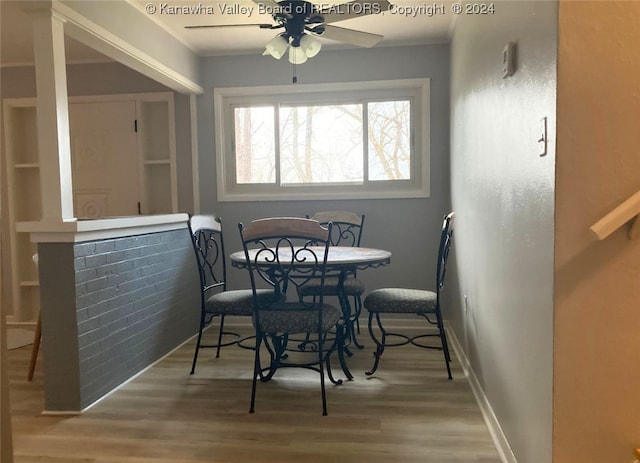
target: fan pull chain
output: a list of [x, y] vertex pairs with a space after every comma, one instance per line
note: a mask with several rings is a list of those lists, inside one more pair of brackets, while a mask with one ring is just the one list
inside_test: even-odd
[[296, 66], [295, 59], [294, 62], [292, 64], [292, 74], [293, 72], [292, 79], [292, 84], [297, 84], [298, 78], [297, 80], [296, 70]]

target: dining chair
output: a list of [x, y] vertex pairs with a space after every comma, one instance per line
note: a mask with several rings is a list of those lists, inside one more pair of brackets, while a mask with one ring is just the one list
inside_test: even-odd
[[[444, 216], [437, 259], [435, 291], [403, 288], [385, 288], [377, 289], [368, 294], [364, 301], [364, 307], [369, 312], [368, 321], [368, 328], [370, 335], [376, 346], [374, 366], [364, 373], [369, 376], [374, 374], [378, 367], [380, 359], [386, 347], [399, 346], [409, 344], [424, 348], [442, 350], [443, 352], [449, 379], [452, 379], [450, 364], [451, 360], [441, 312], [441, 292], [444, 286], [447, 262], [453, 236], [453, 228], [454, 211]], [[382, 314], [415, 314], [424, 318], [428, 323], [437, 327], [437, 333], [429, 332], [411, 336], [399, 333], [388, 332], [382, 325]], [[440, 338], [440, 345], [424, 344], [424, 338], [436, 336]], [[396, 342], [387, 342], [388, 337], [401, 338]], [[379, 337], [374, 330], [373, 323], [374, 317], [376, 321]]]
[[[250, 412], [254, 413], [257, 382], [258, 378], [263, 382], [269, 381], [280, 368], [295, 367], [310, 369], [319, 373], [323, 415], [327, 415], [325, 380], [325, 370], [332, 384], [340, 384], [341, 380], [335, 380], [331, 372], [330, 357], [341, 339], [342, 331], [338, 325], [342, 314], [340, 309], [324, 302], [323, 291], [316, 297], [304, 298], [298, 289], [310, 280], [317, 279], [322, 290], [328, 275], [327, 262], [332, 226], [323, 227], [317, 221], [304, 218], [285, 218], [257, 219], [247, 225], [238, 224], [254, 297], [253, 323], [255, 328], [256, 339]], [[259, 285], [270, 287], [275, 296], [270, 300], [258, 297]], [[329, 336], [329, 332], [338, 332], [337, 336]], [[263, 363], [263, 354], [268, 357]]]
[[[345, 306], [349, 319], [347, 336], [357, 348], [364, 348], [357, 340], [356, 333], [360, 333], [359, 317], [362, 310], [362, 296], [365, 290], [365, 285], [357, 276], [356, 271], [354, 270], [344, 276], [342, 291], [339, 286], [339, 278], [330, 278], [325, 282], [324, 291], [326, 296], [336, 296], [346, 298], [339, 303]], [[356, 247], [360, 246], [364, 224], [365, 215], [349, 211], [320, 211], [309, 217], [325, 226], [329, 223], [333, 224], [330, 240], [332, 246], [345, 246]], [[319, 291], [318, 281], [311, 281], [301, 289], [304, 296], [310, 296], [317, 295]], [[349, 298], [353, 298], [353, 312], [349, 302]]]
[[[238, 333], [224, 331], [225, 316], [229, 315], [251, 317], [253, 312], [253, 291], [249, 289], [227, 290], [226, 258], [221, 223], [221, 219], [212, 215], [192, 215], [189, 220], [188, 224], [196, 259], [200, 283], [200, 308], [201, 314], [198, 335], [190, 374], [194, 373], [200, 348], [216, 348], [216, 359], [220, 356], [221, 347], [237, 344], [243, 348], [242, 339]], [[216, 316], [220, 319], [217, 343], [213, 344], [202, 344], [203, 331], [212, 325]], [[260, 297], [272, 298], [272, 292], [265, 290], [259, 292]], [[229, 341], [224, 341], [223, 337], [233, 339]]]

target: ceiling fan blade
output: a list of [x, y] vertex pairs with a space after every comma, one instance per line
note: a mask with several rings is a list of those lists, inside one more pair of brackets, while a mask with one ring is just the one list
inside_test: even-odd
[[321, 37], [361, 47], [370, 48], [376, 45], [383, 37], [382, 35], [375, 34], [329, 25], [324, 26], [324, 32], [319, 36]]
[[352, 1], [340, 4], [333, 5], [325, 8], [320, 11], [320, 16], [323, 17], [326, 24], [369, 15], [372, 14], [378, 14], [387, 11], [391, 8], [391, 4], [386, 0], [352, 0]]
[[278, 25], [261, 23], [252, 23], [250, 24], [227, 24], [205, 25], [191, 25], [183, 26], [187, 29], [194, 29], [215, 28], [241, 27], [258, 27], [262, 29], [274, 29], [282, 26]]

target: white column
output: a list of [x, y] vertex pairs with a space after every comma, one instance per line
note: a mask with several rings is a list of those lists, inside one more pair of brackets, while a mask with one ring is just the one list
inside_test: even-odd
[[190, 97], [190, 113], [191, 135], [191, 147], [192, 169], [193, 209], [194, 214], [200, 214], [200, 190], [199, 167], [198, 130], [197, 101], [197, 96], [193, 94]]
[[73, 210], [71, 155], [70, 147], [66, 65], [63, 24], [64, 20], [50, 10], [33, 13], [33, 36], [35, 60], [37, 99], [37, 126], [42, 206], [42, 221], [64, 221], [75, 220]]

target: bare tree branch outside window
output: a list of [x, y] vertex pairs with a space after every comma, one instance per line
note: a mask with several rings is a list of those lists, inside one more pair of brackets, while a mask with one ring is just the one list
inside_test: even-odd
[[368, 104], [368, 118], [369, 128], [368, 132], [369, 160], [369, 180], [397, 180], [410, 178], [410, 101], [391, 101], [389, 102], [372, 102]]
[[235, 137], [236, 183], [243, 184], [275, 183], [275, 140], [273, 135], [274, 131], [274, 107], [241, 107], [234, 110]]
[[[400, 100], [365, 103], [305, 106], [301, 105], [235, 108], [235, 121], [236, 177], [238, 183], [274, 183], [276, 178], [275, 111], [279, 112], [279, 129], [280, 177], [283, 184], [362, 183], [364, 179], [364, 164], [368, 162], [369, 181], [409, 179], [411, 171], [410, 130], [410, 100]], [[367, 111], [368, 135], [365, 153], [363, 124], [365, 110]]]

